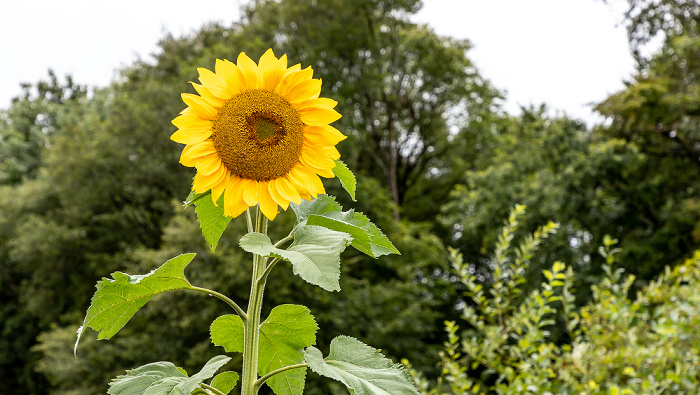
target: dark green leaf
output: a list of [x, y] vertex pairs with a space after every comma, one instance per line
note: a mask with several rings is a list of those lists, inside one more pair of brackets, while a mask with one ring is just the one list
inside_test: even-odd
[[314, 372], [341, 382], [347, 387], [351, 394], [358, 395], [402, 395], [406, 394], [415, 395], [419, 394], [410, 378], [401, 365], [395, 365], [376, 350], [351, 337], [339, 336], [332, 340], [330, 347], [330, 352], [327, 358], [323, 359], [322, 353], [314, 347], [309, 347], [305, 352], [305, 359], [309, 366]]
[[223, 372], [214, 377], [210, 385], [225, 394], [228, 394], [236, 385], [239, 378], [238, 373], [231, 371]]
[[146, 275], [130, 275], [119, 272], [112, 273], [112, 279], [103, 278], [97, 285], [97, 290], [93, 297], [83, 324], [79, 329], [74, 351], [76, 351], [80, 337], [84, 330], [89, 327], [99, 332], [98, 339], [109, 339], [121, 329], [137, 311], [155, 295], [161, 293], [175, 290], [188, 289], [192, 287], [184, 275], [184, 269], [192, 260], [196, 254], [182, 254], [168, 261], [157, 269]]
[[[297, 305], [281, 305], [274, 308], [268, 317], [262, 324], [260, 328], [259, 361], [259, 372], [261, 376], [285, 366], [304, 363], [304, 348], [315, 344], [316, 338], [315, 334], [318, 327], [313, 317], [306, 307]], [[267, 385], [271, 387], [276, 395], [303, 395], [304, 384], [306, 373], [306, 368], [296, 368], [277, 374], [266, 381]]]
[[343, 187], [350, 195], [353, 201], [356, 201], [355, 197], [356, 185], [356, 180], [354, 174], [350, 171], [345, 163], [339, 160], [335, 160], [336, 166], [332, 170], [333, 172], [340, 181]]
[[212, 200], [210, 192], [193, 200], [196, 207], [196, 211], [197, 215], [203, 235], [209, 246], [212, 252], [215, 252], [216, 247], [221, 236], [232, 218], [224, 216], [224, 205], [223, 201], [224, 197], [222, 194], [215, 206]]
[[215, 345], [224, 347], [227, 352], [243, 352], [244, 348], [244, 325], [240, 317], [236, 315], [225, 315], [217, 318], [212, 324], [210, 328], [210, 332], [212, 341]]

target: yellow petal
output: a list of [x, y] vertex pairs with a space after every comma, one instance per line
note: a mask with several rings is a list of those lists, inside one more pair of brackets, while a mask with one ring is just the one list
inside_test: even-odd
[[232, 96], [224, 80], [213, 72], [205, 68], [198, 68], [199, 76], [199, 80], [202, 84], [205, 87], [215, 96], [223, 100], [228, 100]]
[[277, 184], [275, 180], [269, 180], [267, 184], [269, 194], [275, 203], [279, 205], [282, 209], [286, 211], [289, 206], [289, 200], [282, 197], [277, 188]]
[[335, 146], [328, 146], [322, 148], [322, 151], [325, 156], [333, 160], [337, 160], [340, 159], [340, 154]]
[[258, 191], [257, 191], [259, 202], [259, 207], [262, 212], [268, 219], [272, 221], [276, 216], [278, 212], [278, 206], [276, 202], [272, 199], [268, 190], [268, 182], [260, 181], [258, 184]]
[[246, 90], [246, 83], [245, 78], [239, 68], [231, 62], [227, 60], [221, 61], [217, 60], [216, 67], [216, 74], [224, 80], [232, 96], [240, 93]]
[[320, 94], [322, 83], [321, 79], [313, 79], [304, 81], [290, 89], [288, 94], [286, 97], [291, 104], [295, 104], [311, 99], [317, 98]]
[[217, 155], [210, 155], [203, 158], [197, 163], [196, 167], [198, 173], [205, 175], [209, 175], [213, 173], [223, 166], [220, 157]]
[[317, 98], [313, 99], [308, 99], [293, 106], [298, 111], [303, 110], [309, 108], [322, 108], [333, 109], [337, 105], [337, 101], [327, 98]]
[[[305, 81], [310, 80], [313, 74], [313, 71], [310, 66], [302, 70], [299, 65], [296, 65], [286, 71], [284, 77], [275, 90], [275, 92], [279, 94], [284, 97], [287, 97], [291, 89], [292, 89], [302, 82]], [[293, 68], [295, 70], [290, 72]]]
[[225, 180], [226, 173], [226, 169], [222, 166], [216, 171], [211, 174], [207, 175], [198, 172], [195, 176], [193, 186], [196, 193], [203, 193], [211, 189], [212, 187]]
[[325, 190], [321, 181], [316, 174], [303, 165], [297, 165], [289, 172], [293, 177], [300, 181], [304, 188], [308, 190], [311, 195], [316, 198], [317, 194], [324, 194]]
[[228, 181], [224, 195], [224, 215], [235, 218], [241, 214], [249, 207], [243, 199], [243, 189], [240, 184], [241, 179], [233, 174]]
[[281, 80], [284, 72], [279, 60], [275, 56], [271, 48], [262, 55], [259, 61], [259, 77], [258, 75], [259, 88], [274, 91], [275, 88]]
[[242, 178], [239, 184], [240, 184], [243, 191], [242, 195], [244, 200], [250, 207], [254, 206], [258, 204], [258, 195], [257, 197], [258, 181]]
[[288, 55], [284, 54], [280, 57], [279, 62], [279, 63], [283, 71], [286, 71], [287, 69], [287, 62], [288, 64], [287, 56]]
[[208, 155], [218, 155], [212, 140], [205, 140], [199, 143], [191, 145], [187, 145], [183, 150], [181, 154], [180, 163], [186, 166], [194, 167], [196, 163], [204, 157]]
[[338, 144], [341, 141], [347, 138], [347, 137], [331, 126], [327, 125], [319, 126], [307, 126], [304, 127], [303, 132], [304, 138], [314, 145], [319, 146], [329, 146]]
[[193, 94], [183, 93], [181, 96], [183, 101], [201, 118], [207, 120], [213, 120], [216, 118], [218, 111], [214, 107], [209, 104], [201, 97]]
[[[285, 69], [284, 77], [285, 77], [293, 73], [297, 72], [301, 70], [301, 64], [297, 64]], [[284, 55], [285, 57], [287, 56], [285, 55]]]
[[205, 129], [210, 128], [212, 124], [211, 121], [207, 120], [201, 118], [196, 114], [188, 108], [188, 112], [180, 115], [170, 122], [179, 129]]
[[251, 59], [243, 52], [238, 56], [237, 65], [245, 79], [245, 85], [247, 90], [257, 89], [258, 80], [257, 82], [258, 67], [256, 63]]
[[230, 176], [230, 171], [226, 170], [224, 178], [217, 184], [211, 188], [211, 194], [214, 205], [218, 207], [217, 203], [220, 197], [224, 192], [229, 180]]
[[335, 166], [335, 162], [331, 159], [320, 154], [318, 154], [312, 149], [303, 149], [306, 147], [302, 148], [300, 159], [302, 163], [317, 170], [331, 169]]
[[220, 98], [211, 93], [205, 86], [191, 82], [190, 82], [197, 92], [203, 99], [217, 110], [222, 107], [226, 100]]
[[332, 109], [322, 108], [308, 108], [298, 112], [302, 122], [307, 125], [316, 126], [324, 126], [329, 124], [341, 118], [341, 114], [336, 111]]
[[207, 130], [179, 130], [175, 132], [171, 135], [170, 139], [176, 142], [184, 144], [195, 144], [203, 141], [209, 138], [212, 133], [211, 129]]
[[285, 199], [298, 205], [301, 203], [301, 198], [299, 193], [290, 180], [284, 177], [280, 177], [275, 180], [275, 184], [280, 195]]

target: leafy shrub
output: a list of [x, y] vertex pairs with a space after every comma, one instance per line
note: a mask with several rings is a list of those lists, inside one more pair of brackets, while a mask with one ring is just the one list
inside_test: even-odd
[[700, 386], [700, 337], [696, 334], [700, 323], [700, 294], [698, 290], [700, 275], [700, 251], [673, 270], [667, 267], [665, 274], [642, 289], [633, 301], [629, 295], [635, 276], [623, 276], [623, 269], [615, 268], [616, 241], [606, 236], [600, 251], [605, 260], [604, 275], [598, 284], [593, 286], [593, 301], [578, 311], [572, 287], [574, 271], [559, 261], [543, 272], [544, 280], [539, 287], [526, 294], [522, 291], [527, 264], [543, 240], [556, 231], [558, 226], [550, 223], [537, 229], [515, 247], [512, 241], [525, 206], [515, 206], [500, 234], [487, 273], [476, 273], [474, 267], [464, 263], [461, 254], [452, 250], [451, 263], [457, 278], [466, 288], [465, 299], [457, 299], [456, 304], [462, 311], [463, 329], [454, 321], [445, 322], [448, 339], [441, 354], [442, 372], [436, 382], [428, 381], [418, 371], [410, 370], [421, 392], [426, 395], [480, 393], [517, 394], [531, 393], [550, 394], [640, 394], [695, 393]]

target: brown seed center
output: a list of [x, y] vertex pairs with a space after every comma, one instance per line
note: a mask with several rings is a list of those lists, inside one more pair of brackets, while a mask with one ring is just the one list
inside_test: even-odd
[[303, 143], [303, 125], [298, 113], [285, 98], [272, 91], [256, 89], [235, 95], [222, 106], [213, 124], [213, 137], [214, 145], [225, 167], [239, 177], [262, 181], [266, 181], [280, 177], [286, 174], [298, 163]]

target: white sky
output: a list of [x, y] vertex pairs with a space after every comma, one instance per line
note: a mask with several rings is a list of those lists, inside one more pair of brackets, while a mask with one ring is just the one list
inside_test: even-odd
[[[517, 114], [520, 105], [545, 103], [555, 112], [560, 112], [592, 122], [598, 119], [592, 115], [589, 103], [600, 101], [610, 94], [623, 89], [623, 81], [633, 75], [634, 63], [628, 51], [625, 30], [621, 26], [623, 1], [617, 0], [615, 12], [598, 0], [423, 0], [424, 7], [413, 20], [431, 25], [438, 34], [470, 39], [474, 47], [468, 55], [482, 74], [507, 95], [505, 109]], [[21, 92], [20, 83], [46, 79], [50, 67], [61, 77], [70, 73], [78, 84], [105, 86], [110, 82], [117, 69], [130, 64], [138, 58], [146, 59], [157, 50], [157, 42], [168, 31], [178, 36], [196, 29], [207, 22], [218, 21], [228, 24], [238, 19], [241, 0], [123, 0], [119, 1], [73, 0], [0, 0], [0, 108], [8, 108], [12, 98]]]

